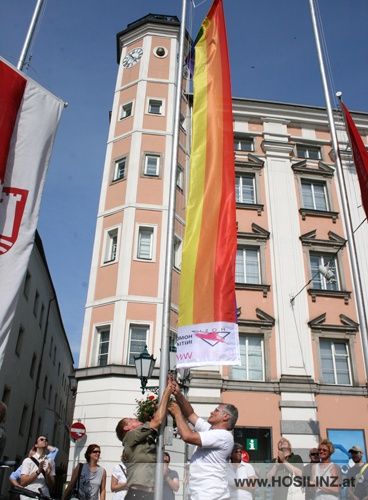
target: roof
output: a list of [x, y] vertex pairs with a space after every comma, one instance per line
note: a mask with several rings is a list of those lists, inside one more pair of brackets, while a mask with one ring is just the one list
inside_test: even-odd
[[122, 37], [141, 26], [148, 24], [154, 24], [172, 26], [180, 27], [180, 22], [177, 16], [157, 14], [150, 13], [128, 24], [126, 28], [118, 33], [117, 33], [116, 37], [117, 47], [117, 61], [119, 65], [121, 52], [120, 39]]

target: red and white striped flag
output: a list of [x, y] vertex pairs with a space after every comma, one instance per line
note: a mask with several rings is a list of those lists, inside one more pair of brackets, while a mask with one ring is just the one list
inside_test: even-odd
[[10, 332], [20, 289], [27, 267], [34, 240], [35, 231], [37, 226], [40, 203], [46, 173], [58, 124], [64, 103], [35, 82], [18, 71], [2, 58], [0, 58], [0, 365], [3, 358], [8, 336]]

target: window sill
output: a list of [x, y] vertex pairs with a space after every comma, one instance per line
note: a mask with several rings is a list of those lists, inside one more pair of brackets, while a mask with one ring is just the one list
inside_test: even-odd
[[302, 220], [305, 220], [307, 215], [308, 216], [320, 217], [331, 218], [333, 222], [335, 224], [339, 214], [339, 212], [318, 210], [306, 208], [301, 208], [300, 207], [299, 212], [302, 216]]
[[117, 259], [113, 259], [115, 260], [105, 261], [101, 264], [101, 267], [109, 266], [110, 265], [115, 264], [119, 261]]
[[243, 283], [237, 283], [236, 281], [235, 286], [236, 290], [243, 290], [258, 291], [262, 291], [264, 299], [265, 298], [266, 298], [271, 287], [270, 285], [264, 284]]
[[263, 210], [264, 210], [264, 205], [262, 204], [250, 203], [246, 203], [236, 202], [236, 208], [239, 209], [255, 210], [259, 216], [261, 215]]
[[351, 293], [350, 291], [342, 290], [330, 290], [318, 289], [310, 288], [309, 290], [308, 288], [308, 293], [312, 298], [312, 302], [316, 302], [316, 297], [318, 296], [325, 297], [336, 298], [340, 299], [343, 298], [345, 304], [348, 304], [351, 297]]
[[125, 176], [117, 179], [113, 179], [110, 184], [112, 185], [120, 182], [126, 180], [126, 177]]

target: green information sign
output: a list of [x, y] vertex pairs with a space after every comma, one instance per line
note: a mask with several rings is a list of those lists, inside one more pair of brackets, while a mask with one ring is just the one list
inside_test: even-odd
[[246, 441], [246, 450], [249, 451], [257, 451], [258, 449], [258, 439], [256, 438], [247, 438]]

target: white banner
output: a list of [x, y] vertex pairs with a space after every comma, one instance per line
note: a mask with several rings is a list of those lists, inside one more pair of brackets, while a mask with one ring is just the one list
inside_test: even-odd
[[177, 338], [177, 353], [176, 351], [177, 368], [186, 368], [213, 365], [240, 365], [240, 355], [239, 346], [238, 325], [234, 323], [220, 322], [213, 322], [179, 327]]
[[1, 175], [0, 182], [0, 366], [4, 355], [9, 334], [11, 330], [19, 292], [23, 282], [34, 240], [37, 225], [42, 191], [58, 123], [64, 106], [63, 102], [0, 58], [0, 132], [3, 138], [7, 135], [9, 140], [0, 141], [0, 171]]

